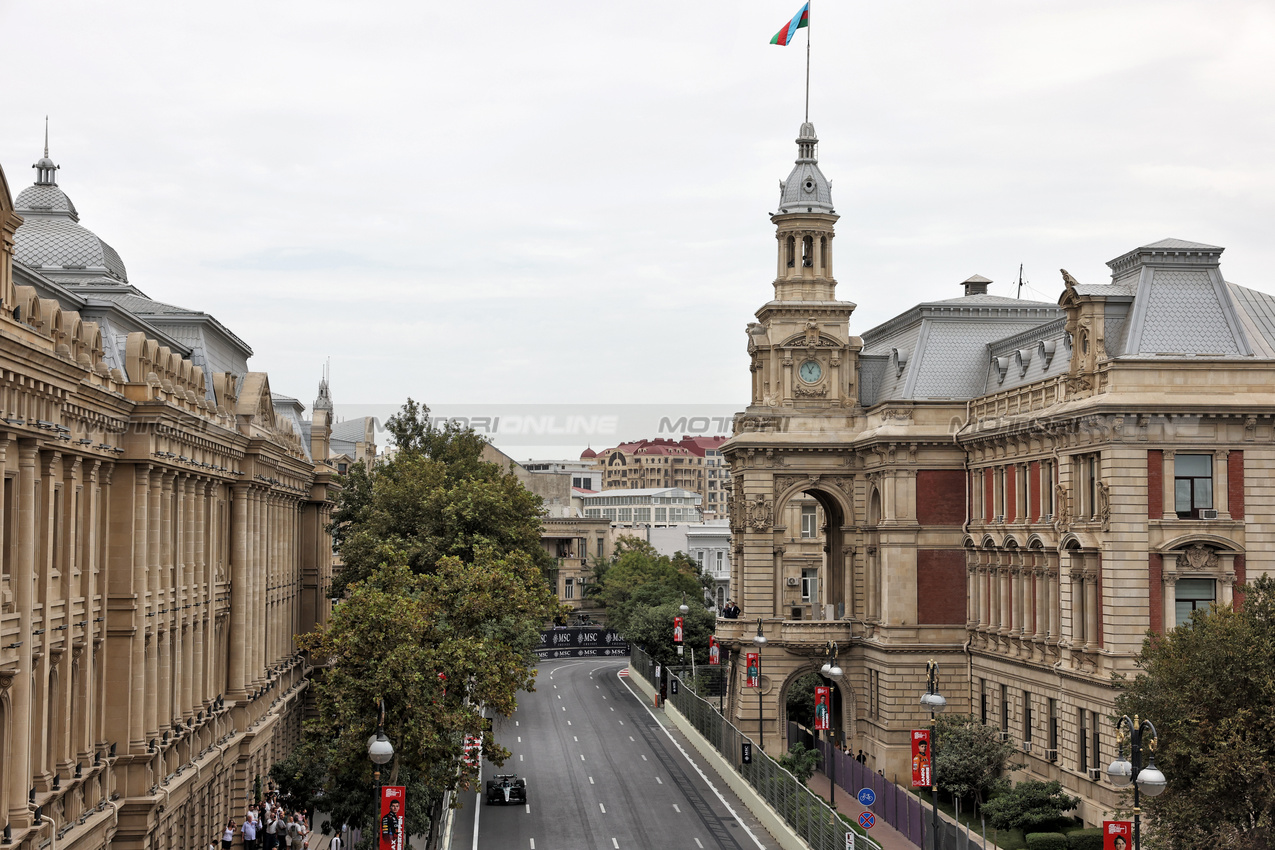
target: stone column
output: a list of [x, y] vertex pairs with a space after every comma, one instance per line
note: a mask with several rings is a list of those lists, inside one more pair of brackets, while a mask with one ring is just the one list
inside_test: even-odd
[[159, 732], [169, 730], [174, 713], [172, 703], [173, 683], [179, 680], [179, 672], [173, 668], [173, 644], [171, 632], [175, 615], [172, 611], [174, 560], [173, 530], [175, 525], [174, 513], [181, 508], [181, 500], [176, 488], [177, 474], [165, 470], [161, 475], [161, 480], [157, 519], [159, 530], [159, 568], [156, 573], [157, 591], [155, 598], [158, 611], [166, 612], [151, 618], [158, 632], [158, 706]]
[[1097, 651], [1101, 649], [1101, 642], [1099, 638], [1098, 621], [1099, 613], [1097, 555], [1086, 556], [1087, 565], [1083, 577], [1085, 597], [1085, 649], [1091, 651]]
[[975, 629], [978, 624], [978, 590], [977, 565], [975, 561], [971, 560], [971, 553], [967, 551], [967, 629]]
[[161, 698], [169, 693], [166, 687], [161, 695], [158, 631], [166, 628], [165, 620], [169, 615], [158, 613], [169, 607], [170, 595], [165, 578], [169, 572], [168, 566], [171, 562], [161, 556], [166, 553], [161, 541], [167, 539], [166, 524], [162, 524], [161, 502], [165, 494], [163, 490], [169, 482], [168, 474], [158, 475], [151, 473], [147, 496], [149, 506], [146, 534], [148, 538], [147, 555], [147, 631], [149, 640], [146, 661], [146, 736], [148, 740], [159, 735], [161, 723], [167, 723], [168, 716], [161, 716]]
[[1035, 619], [1033, 639], [1040, 642], [1045, 639], [1049, 630], [1048, 621], [1046, 578], [1047, 573], [1044, 554], [1039, 552], [1033, 555], [1033, 578], [1035, 594]]
[[246, 611], [248, 604], [248, 570], [250, 523], [248, 507], [249, 489], [246, 484], [235, 484], [232, 492], [230, 537], [231, 543], [231, 592], [229, 646], [229, 696], [236, 700], [243, 700], [247, 693], [247, 658]]
[[194, 685], [198, 672], [194, 665], [194, 621], [196, 614], [197, 593], [196, 562], [197, 492], [200, 485], [195, 476], [186, 476], [183, 482], [184, 526], [183, 566], [179, 574], [181, 581], [180, 609], [181, 662], [183, 674], [181, 682], [179, 713], [175, 713], [174, 717], [184, 720], [194, 717]]
[[1080, 554], [1073, 554], [1071, 558], [1072, 564], [1069, 572], [1071, 596], [1071, 647], [1081, 650], [1087, 642], [1085, 631], [1086, 620], [1084, 606], [1083, 567], [1077, 564], [1078, 561], [1083, 564]]
[[9, 688], [12, 722], [10, 728], [20, 733], [11, 735], [8, 762], [9, 775], [7, 808], [9, 825], [20, 828], [30, 825], [31, 817], [27, 795], [31, 770], [32, 679], [33, 648], [33, 623], [36, 549], [36, 502], [37, 444], [33, 441], [18, 441], [19, 476], [16, 485], [16, 543], [12, 565], [11, 581], [18, 621], [18, 631], [15, 640], [22, 643], [17, 649], [20, 675], [15, 675]]
[[1234, 565], [1235, 555], [1226, 553], [1218, 553], [1223, 572], [1219, 584], [1218, 600], [1220, 605], [1227, 606], [1232, 605], [1234, 600], [1234, 588], [1236, 577]]
[[1229, 508], [1229, 450], [1221, 449], [1215, 452], [1213, 456], [1213, 472], [1214, 476], [1213, 497], [1213, 506], [1218, 512], [1219, 519], [1227, 520], [1231, 519]]
[[148, 643], [153, 618], [148, 617], [150, 607], [148, 544], [150, 540], [148, 525], [151, 477], [159, 477], [150, 465], [134, 464], [133, 519], [133, 592], [135, 596], [133, 646], [130, 683], [133, 691], [130, 705], [129, 748], [131, 753], [144, 753], [146, 749], [148, 725], [147, 696]]
[[1176, 590], [1178, 555], [1170, 553], [1163, 555], [1162, 562], [1163, 612], [1164, 629], [1166, 633], [1174, 628], [1176, 624]]
[[977, 591], [979, 603], [977, 607], [978, 619], [978, 626], [979, 630], [985, 630], [990, 626], [991, 602], [988, 590], [989, 584], [989, 571], [985, 553], [980, 550], [977, 555]]
[[1018, 638], [1026, 634], [1024, 626], [1025, 616], [1024, 593], [1024, 574], [1023, 555], [1021, 550], [1015, 550], [1012, 554], [1012, 562], [1010, 566], [1011, 598], [1012, 602], [1010, 624], [1010, 633]]
[[[1061, 640], [1061, 562], [1057, 555], [1048, 555], [1046, 564], [1047, 574], [1046, 578], [1047, 604], [1049, 627], [1049, 639], [1056, 644]], [[1051, 566], [1050, 560], [1056, 561]]]
[[1163, 507], [1162, 520], [1177, 520], [1175, 502], [1175, 485], [1174, 481], [1175, 463], [1175, 451], [1167, 448], [1163, 453]]

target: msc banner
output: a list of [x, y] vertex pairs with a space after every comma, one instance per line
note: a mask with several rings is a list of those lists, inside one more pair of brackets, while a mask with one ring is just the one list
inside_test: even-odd
[[382, 786], [381, 819], [379, 833], [378, 850], [406, 850], [404, 822], [405, 812], [405, 786]]
[[630, 654], [629, 644], [617, 631], [601, 627], [568, 627], [542, 630], [540, 644], [536, 651], [540, 657], [546, 659], [587, 657], [626, 656]]

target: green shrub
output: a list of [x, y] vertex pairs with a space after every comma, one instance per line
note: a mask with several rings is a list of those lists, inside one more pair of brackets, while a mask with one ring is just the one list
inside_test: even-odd
[[1068, 850], [1068, 840], [1066, 836], [1060, 833], [1030, 833], [1025, 836], [1026, 850]]
[[1044, 782], [1033, 780], [1024, 780], [991, 800], [982, 807], [990, 825], [997, 829], [1045, 830], [1065, 825], [1065, 819], [1062, 813], [1079, 805], [1079, 798], [1066, 794], [1058, 781]]
[[1101, 828], [1075, 829], [1067, 834], [1068, 850], [1103, 850], [1103, 832]]

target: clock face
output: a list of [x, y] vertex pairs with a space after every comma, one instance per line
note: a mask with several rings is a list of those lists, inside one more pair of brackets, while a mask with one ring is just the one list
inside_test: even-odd
[[819, 380], [822, 374], [822, 369], [819, 363], [813, 360], [807, 360], [800, 365], [799, 370], [799, 377], [804, 381], [808, 383], [813, 383]]

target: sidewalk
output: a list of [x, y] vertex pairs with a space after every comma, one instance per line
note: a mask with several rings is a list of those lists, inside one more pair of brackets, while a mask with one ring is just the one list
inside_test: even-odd
[[[892, 827], [882, 818], [878, 817], [875, 826], [868, 830], [869, 837], [881, 846], [882, 850], [918, 850], [917, 846]], [[854, 818], [865, 809], [855, 797], [838, 786], [836, 790], [835, 807], [842, 814]], [[807, 787], [825, 800], [829, 800], [829, 778], [821, 772], [816, 771], [807, 783]]]

